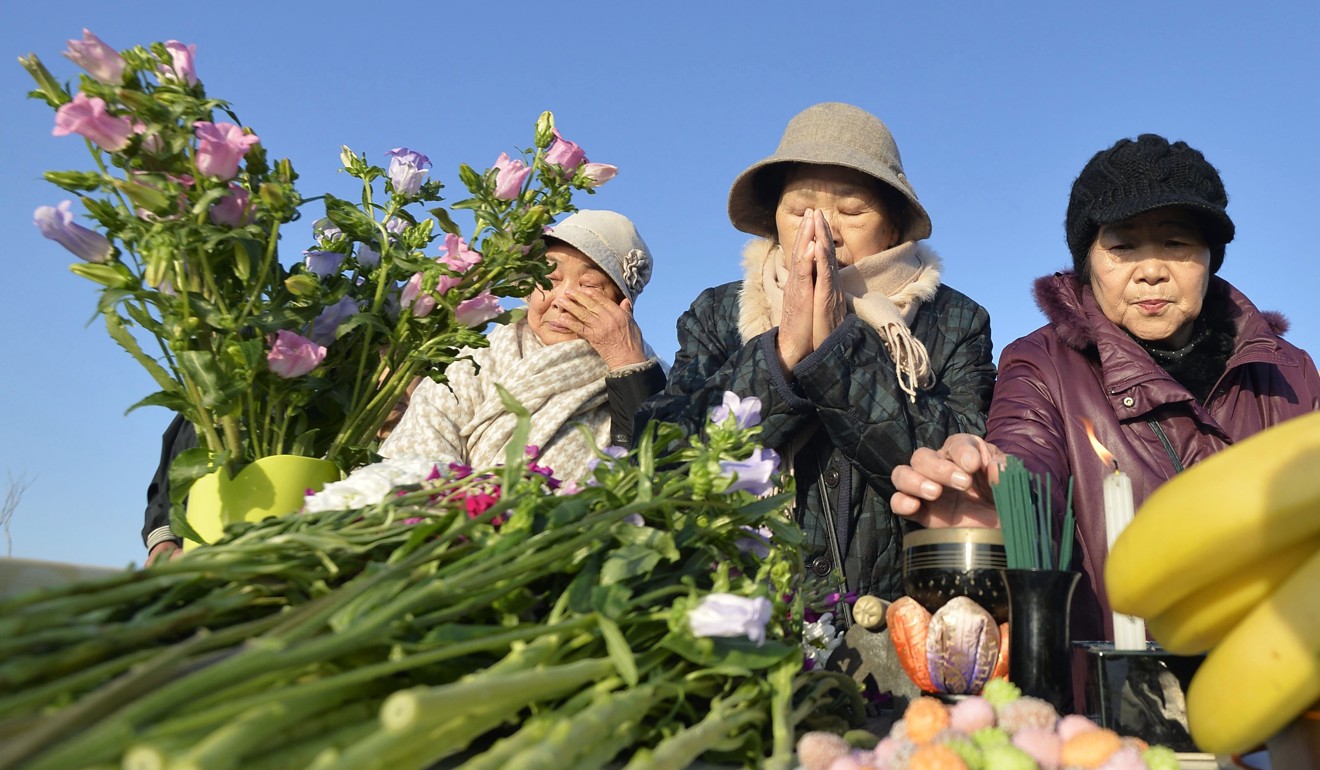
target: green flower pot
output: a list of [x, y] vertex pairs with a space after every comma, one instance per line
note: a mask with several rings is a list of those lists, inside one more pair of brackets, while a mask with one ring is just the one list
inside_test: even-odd
[[[275, 455], [258, 459], [244, 468], [232, 479], [221, 469], [198, 479], [190, 489], [186, 509], [187, 520], [205, 543], [215, 542], [221, 535], [225, 525], [245, 521], [255, 522], [272, 516], [280, 516], [301, 509], [307, 490], [319, 491], [325, 484], [339, 480], [342, 475], [338, 467], [328, 460], [291, 455]], [[186, 539], [185, 550], [199, 544]]]

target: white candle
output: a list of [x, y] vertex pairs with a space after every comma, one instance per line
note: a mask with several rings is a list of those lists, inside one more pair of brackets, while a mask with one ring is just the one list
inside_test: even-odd
[[[1128, 476], [1115, 468], [1115, 472], [1105, 479], [1103, 483], [1104, 507], [1108, 546], [1111, 551], [1117, 538], [1131, 521], [1134, 515], [1134, 506], [1131, 482]], [[1146, 650], [1146, 633], [1144, 621], [1139, 618], [1115, 612], [1113, 618], [1115, 650]]]

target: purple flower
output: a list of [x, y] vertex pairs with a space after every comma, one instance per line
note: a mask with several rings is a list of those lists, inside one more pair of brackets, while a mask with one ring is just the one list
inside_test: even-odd
[[250, 147], [259, 142], [259, 138], [253, 134], [247, 133], [239, 126], [229, 123], [214, 123], [199, 121], [194, 124], [194, 133], [198, 141], [198, 145], [195, 159], [198, 170], [204, 175], [224, 180], [232, 179], [237, 173], [239, 163]]
[[397, 235], [401, 233], [409, 226], [407, 221], [398, 217], [392, 217], [385, 222], [385, 229], [389, 232]]
[[46, 238], [54, 240], [85, 261], [95, 263], [108, 262], [112, 245], [103, 235], [73, 222], [73, 215], [70, 211], [71, 200], [64, 200], [57, 207], [43, 206], [37, 208], [34, 213], [34, 223]]
[[68, 40], [68, 50], [64, 52], [65, 56], [88, 72], [97, 81], [110, 85], [117, 85], [122, 82], [125, 62], [118, 52], [84, 27], [82, 40]]
[[428, 293], [422, 292], [422, 283], [424, 279], [424, 273], [416, 272], [409, 280], [402, 290], [400, 297], [400, 303], [403, 308], [410, 309], [413, 315], [417, 317], [426, 317], [433, 311], [436, 305], [436, 299]]
[[273, 373], [282, 378], [287, 379], [303, 376], [316, 368], [326, 356], [327, 348], [298, 334], [280, 329], [271, 340], [271, 348], [267, 356], [268, 365]]
[[230, 184], [230, 193], [211, 206], [210, 213], [211, 221], [216, 224], [232, 227], [241, 227], [251, 222], [253, 213], [250, 204], [250, 193], [244, 188], [235, 184]]
[[303, 253], [305, 257], [304, 263], [309, 272], [323, 278], [335, 276], [338, 272], [347, 255], [339, 252], [316, 250], [307, 250]]
[[391, 158], [388, 172], [395, 194], [411, 197], [416, 195], [431, 164], [430, 160], [423, 154], [404, 148], [396, 148], [385, 154]]
[[171, 65], [162, 67], [159, 74], [164, 78], [185, 82], [190, 86], [196, 85], [198, 80], [195, 69], [195, 57], [196, 45], [185, 45], [176, 40], [169, 40], [164, 45], [172, 59]]
[[546, 163], [563, 169], [567, 175], [571, 175], [579, 165], [586, 161], [586, 154], [579, 145], [563, 138], [558, 129], [553, 129], [555, 140], [546, 153], [545, 158]]
[[772, 533], [769, 527], [762, 525], [756, 529], [746, 526], [741, 527], [748, 533], [748, 536], [735, 541], [735, 546], [739, 551], [750, 554], [756, 558], [761, 559], [768, 557], [770, 550], [770, 542]]
[[374, 267], [380, 263], [380, 254], [372, 248], [369, 244], [359, 242], [356, 255], [357, 262], [364, 267]]
[[482, 326], [502, 313], [503, 309], [496, 298], [487, 290], [474, 297], [459, 304], [455, 310], [455, 320], [459, 325], [471, 328]]
[[504, 200], [512, 200], [517, 198], [525, 181], [532, 171], [522, 159], [510, 159], [507, 153], [501, 153], [493, 167], [497, 170], [495, 196]]
[[624, 517], [621, 521], [628, 524], [639, 527], [645, 526], [645, 521], [640, 513], [631, 513]]
[[582, 172], [588, 183], [588, 187], [597, 187], [613, 179], [617, 174], [618, 170], [617, 166], [601, 163], [593, 163], [589, 162], [585, 164]]
[[359, 311], [358, 305], [348, 297], [342, 297], [338, 302], [324, 309], [312, 323], [307, 336], [315, 343], [322, 346], [328, 346], [334, 342], [337, 330], [341, 324]]
[[78, 134], [91, 141], [104, 150], [114, 152], [124, 149], [129, 144], [129, 138], [134, 132], [133, 122], [127, 118], [113, 116], [107, 113], [107, 106], [104, 100], [78, 92], [71, 101], [63, 105], [57, 110], [55, 127], [51, 134], [55, 136]]
[[727, 477], [735, 477], [733, 482], [724, 492], [731, 493], [741, 490], [745, 490], [757, 496], [766, 495], [773, 487], [770, 478], [779, 465], [779, 458], [775, 450], [758, 447], [747, 460], [737, 461], [720, 461], [721, 474]]
[[343, 238], [344, 234], [342, 230], [337, 226], [327, 217], [324, 217], [315, 221], [312, 226], [313, 232], [313, 236], [319, 240], [334, 241]]
[[770, 619], [772, 610], [771, 602], [763, 596], [750, 598], [727, 593], [712, 593], [703, 597], [695, 608], [688, 610], [688, 622], [691, 633], [698, 637], [732, 637], [745, 636], [759, 646], [765, 641], [766, 626]]
[[731, 391], [725, 391], [722, 404], [711, 409], [708, 416], [712, 423], [721, 424], [732, 414], [739, 429], [747, 429], [760, 423], [761, 400], [756, 397], [741, 398]]
[[594, 471], [603, 461], [607, 468], [612, 466], [616, 460], [622, 459], [627, 453], [628, 449], [618, 446], [609, 446], [601, 451], [611, 459], [603, 460], [599, 457], [593, 457], [588, 460], [587, 467], [588, 472]]

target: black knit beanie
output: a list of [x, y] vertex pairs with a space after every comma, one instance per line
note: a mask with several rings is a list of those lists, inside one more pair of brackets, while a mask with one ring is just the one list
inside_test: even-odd
[[1110, 148], [1095, 154], [1073, 184], [1065, 222], [1068, 243], [1078, 276], [1089, 276], [1088, 253], [1100, 227], [1164, 206], [1181, 206], [1196, 214], [1211, 254], [1210, 271], [1216, 274], [1222, 263], [1226, 244], [1234, 239], [1235, 226], [1226, 212], [1227, 196], [1218, 171], [1198, 151], [1181, 141], [1172, 143], [1156, 134], [1143, 134], [1135, 140], [1122, 139]]

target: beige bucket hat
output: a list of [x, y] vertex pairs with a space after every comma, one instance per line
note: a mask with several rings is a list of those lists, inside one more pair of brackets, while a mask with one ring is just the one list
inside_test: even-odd
[[545, 238], [563, 242], [582, 252], [610, 277], [628, 299], [635, 301], [651, 278], [653, 261], [651, 253], [632, 222], [626, 217], [614, 211], [584, 209], [576, 212], [546, 231]]
[[814, 105], [794, 116], [786, 128], [774, 154], [752, 165], [736, 178], [730, 191], [728, 207], [730, 219], [735, 227], [750, 234], [774, 238], [777, 231], [774, 216], [780, 190], [772, 187], [764, 177], [768, 168], [789, 163], [806, 163], [841, 166], [853, 169], [873, 177], [902, 194], [909, 206], [902, 241], [922, 240], [931, 236], [931, 221], [904, 172], [898, 148], [889, 130], [882, 121], [862, 109], [845, 103], [828, 102]]

